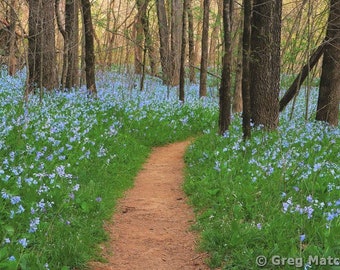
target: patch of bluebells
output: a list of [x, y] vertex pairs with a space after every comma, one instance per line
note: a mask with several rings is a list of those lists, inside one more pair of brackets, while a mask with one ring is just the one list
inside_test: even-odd
[[[93, 158], [103, 159], [106, 165], [116, 161], [116, 153], [109, 153], [107, 146], [103, 143], [108, 139], [115, 139], [123, 130], [136, 134], [146, 134], [149, 129], [137, 124], [143, 121], [166, 124], [174, 133], [168, 136], [176, 135], [176, 130], [183, 127], [188, 129], [197, 122], [198, 117], [194, 111], [204, 107], [208, 113], [200, 116], [201, 121], [209, 124], [210, 128], [215, 127], [209, 117], [216, 112], [217, 104], [213, 98], [198, 99], [198, 86], [190, 86], [185, 105], [179, 102], [176, 89], [166, 89], [158, 79], [146, 79], [145, 92], [135, 90], [128, 91], [131, 79], [115, 73], [99, 73], [97, 81], [98, 85], [98, 99], [89, 100], [85, 89], [81, 88], [76, 91], [45, 93], [42, 100], [37, 96], [30, 96], [28, 102], [24, 105], [22, 96], [25, 85], [25, 71], [13, 77], [1, 74], [0, 87], [0, 200], [1, 217], [0, 224], [0, 250], [6, 250], [10, 262], [37, 248], [36, 243], [38, 238], [45, 239], [49, 233], [48, 228], [52, 228], [54, 222], [66, 225], [65, 230], [72, 225], [72, 219], [69, 215], [69, 210], [74, 211], [79, 203], [77, 194], [83, 187], [78, 181], [77, 166]], [[93, 200], [98, 204], [102, 202], [102, 197], [95, 193]], [[180, 119], [176, 122], [173, 117], [179, 115]], [[117, 114], [124, 114], [118, 118]]]
[[[263, 132], [261, 127], [253, 127], [252, 138], [244, 143], [242, 139], [242, 119], [235, 115], [228, 131], [221, 137], [210, 132], [204, 137], [189, 147], [188, 167], [190, 172], [187, 180], [189, 193], [202, 216], [204, 230], [209, 239], [204, 240], [213, 252], [226, 252], [217, 255], [237, 263], [229, 252], [235, 252], [238, 259], [240, 250], [251, 248], [255, 241], [258, 250], [263, 242], [263, 254], [272, 252], [273, 240], [281, 252], [291, 256], [294, 249], [309, 248], [313, 251], [317, 250], [332, 250], [329, 239], [337, 239], [340, 225], [340, 154], [338, 145], [340, 145], [340, 131], [338, 127], [330, 127], [323, 123], [312, 120], [303, 120], [305, 96], [298, 96], [292, 120], [290, 116], [290, 106], [280, 115], [280, 124], [277, 132]], [[312, 92], [309, 112], [315, 112], [317, 100], [317, 91]], [[216, 246], [222, 238], [222, 234], [229, 241], [225, 243], [226, 249]], [[214, 218], [205, 219], [205, 216], [214, 216]], [[269, 245], [271, 250], [265, 250]], [[295, 240], [288, 243], [288, 239]]]

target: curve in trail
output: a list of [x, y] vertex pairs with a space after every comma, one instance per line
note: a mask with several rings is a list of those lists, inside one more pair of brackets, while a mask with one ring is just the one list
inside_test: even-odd
[[116, 213], [107, 228], [110, 235], [110, 240], [103, 249], [108, 263], [92, 263], [90, 268], [98, 270], [141, 270], [145, 269], [152, 270], [173, 270], [182, 269], [187, 270], [210, 269], [204, 264], [205, 254], [199, 254], [195, 251], [196, 245], [196, 235], [189, 229], [194, 219], [194, 214], [191, 208], [187, 205], [185, 196], [182, 190], [184, 162], [183, 158], [186, 148], [191, 141], [185, 141], [155, 148], [137, 176], [133, 188], [127, 191], [124, 198], [120, 200]]

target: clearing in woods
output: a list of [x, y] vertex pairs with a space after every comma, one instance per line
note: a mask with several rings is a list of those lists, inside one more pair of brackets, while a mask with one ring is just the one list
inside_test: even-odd
[[117, 211], [110, 222], [105, 226], [111, 238], [103, 247], [103, 253], [108, 263], [101, 263], [95, 262], [91, 263], [91, 269], [100, 270], [141, 270], [145, 269], [152, 270], [175, 270], [180, 269], [189, 270], [210, 269], [204, 263], [207, 254], [200, 254], [196, 252], [197, 245], [195, 233], [190, 228], [194, 220], [194, 214], [192, 210], [187, 204], [185, 196], [182, 190], [184, 162], [183, 158], [186, 147], [190, 144], [190, 140], [155, 148], [135, 180], [134, 187], [128, 191], [118, 204]]

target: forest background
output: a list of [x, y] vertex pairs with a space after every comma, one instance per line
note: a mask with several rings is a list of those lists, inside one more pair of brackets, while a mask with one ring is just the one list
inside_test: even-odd
[[[296, 76], [296, 79], [280, 103], [280, 111], [294, 97], [303, 82], [307, 85], [307, 93], [311, 87], [321, 77], [320, 97], [316, 118], [337, 125], [339, 108], [338, 77], [333, 71], [338, 67], [337, 50], [339, 30], [338, 5], [336, 1], [280, 1], [276, 2], [250, 1], [239, 2], [235, 1], [148, 1], [75, 1], [2, 1], [0, 9], [0, 21], [2, 26], [0, 34], [2, 63], [7, 63], [11, 75], [28, 63], [28, 81], [25, 96], [36, 88], [43, 89], [68, 88], [77, 87], [86, 82], [89, 91], [95, 92], [95, 68], [102, 69], [118, 68], [130, 73], [142, 75], [138, 87], [143, 91], [143, 81], [146, 73], [161, 77], [165, 84], [173, 86], [179, 85], [179, 99], [184, 100], [183, 83], [186, 69], [191, 82], [196, 80], [197, 69], [199, 70], [200, 96], [207, 96], [207, 73], [217, 79], [217, 88], [220, 83], [220, 133], [224, 132], [229, 124], [231, 101], [235, 112], [243, 111], [244, 116], [250, 118], [250, 113], [255, 124], [262, 124], [269, 128], [277, 127], [277, 111], [280, 79], [287, 86]], [[327, 71], [321, 76], [321, 58], [325, 51], [324, 66]], [[246, 83], [248, 80], [252, 86], [252, 92]], [[246, 104], [242, 104], [242, 90], [244, 98]], [[249, 64], [250, 71], [245, 70]]]

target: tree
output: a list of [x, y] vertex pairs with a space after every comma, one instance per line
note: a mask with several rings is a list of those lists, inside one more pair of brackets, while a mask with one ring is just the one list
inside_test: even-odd
[[17, 39], [16, 32], [16, 26], [17, 16], [15, 10], [15, 8], [17, 4], [17, 0], [11, 0], [10, 9], [10, 24], [9, 28], [10, 36], [8, 44], [9, 42], [9, 53], [8, 70], [10, 75], [12, 76], [16, 73], [17, 65], [17, 60], [16, 55], [17, 51], [16, 40]]
[[326, 38], [322, 68], [317, 109], [316, 120], [328, 122], [331, 125], [337, 126], [338, 124], [340, 93], [340, 48], [340, 1], [336, 0], [330, 0], [330, 9], [327, 29]]
[[78, 85], [79, 83], [79, 21], [78, 17], [79, 9], [79, 0], [66, 0], [65, 5], [65, 30], [68, 42], [67, 51], [67, 70], [66, 74], [65, 87], [69, 89]]
[[187, 0], [188, 2], [188, 11], [187, 9], [188, 17], [188, 37], [189, 57], [189, 80], [194, 83], [196, 81], [195, 74], [195, 66], [194, 68], [195, 62], [195, 47], [194, 42], [195, 44], [194, 37], [194, 30], [193, 19], [192, 4], [192, 0]]
[[232, 9], [232, 0], [223, 0], [223, 20], [224, 52], [222, 62], [223, 63], [221, 84], [219, 90], [219, 132], [222, 136], [228, 129], [230, 124], [231, 112], [231, 71], [232, 59], [231, 36], [231, 25], [232, 17], [231, 19]]
[[168, 27], [166, 11], [165, 7], [164, 0], [158, 0], [157, 2], [156, 0], [157, 9], [157, 13], [159, 26], [160, 50], [160, 58], [162, 69], [162, 75], [163, 83], [167, 85], [169, 85], [170, 79], [170, 67], [169, 62], [170, 58], [169, 39], [169, 27]]
[[78, 56], [79, 56], [78, 49], [79, 41], [78, 34], [79, 28], [78, 13], [79, 7], [78, 0], [69, 0], [65, 1], [65, 27], [63, 27], [61, 16], [59, 12], [59, 4], [60, 0], [55, 0], [55, 7], [57, 22], [59, 30], [62, 35], [64, 40], [63, 63], [61, 79], [61, 89], [70, 89], [75, 86], [79, 83], [78, 67], [79, 63]]
[[94, 42], [94, 33], [91, 15], [91, 5], [89, 0], [81, 0], [82, 8], [85, 37], [85, 64], [86, 82], [88, 93], [96, 97], [97, 93], [95, 78], [95, 65]]
[[171, 11], [171, 51], [170, 55], [171, 67], [171, 74], [170, 83], [173, 87], [179, 84], [180, 67], [181, 54], [179, 52], [181, 51], [182, 33], [182, 14], [183, 4], [182, 0], [172, 0]]
[[251, 128], [250, 124], [251, 118], [251, 111], [250, 88], [250, 69], [251, 37], [251, 20], [252, 0], [244, 0], [243, 3], [244, 14], [243, 17], [243, 23], [242, 46], [242, 105], [243, 109], [242, 118], [243, 139], [249, 139], [251, 135]]
[[137, 74], [142, 74], [144, 62], [143, 61], [143, 49], [144, 37], [143, 30], [142, 17], [144, 17], [146, 12], [146, 5], [144, 0], [136, 0], [136, 5], [138, 10], [136, 16], [134, 26], [134, 31], [135, 45], [136, 43], [135, 50], [134, 60], [135, 72]]
[[29, 8], [29, 24], [28, 47], [28, 82], [26, 94], [33, 92], [35, 88], [39, 88], [42, 94], [43, 89], [51, 90], [56, 88], [58, 84], [57, 78], [56, 63], [55, 36], [54, 23], [55, 23], [54, 16], [54, 0], [28, 0]]
[[203, 20], [202, 41], [202, 46], [200, 73], [200, 79], [199, 96], [202, 97], [207, 95], [207, 80], [208, 58], [208, 51], [209, 29], [209, 16], [210, 0], [204, 0], [203, 15]]
[[251, 110], [252, 120], [256, 126], [262, 125], [267, 129], [274, 129], [278, 126], [279, 114], [280, 65], [280, 50], [281, 20], [282, 0], [254, 0], [253, 7], [251, 37], [251, 60], [250, 64], [251, 78]]
[[179, 98], [183, 103], [185, 99], [185, 93], [184, 89], [185, 81], [185, 68], [186, 50], [186, 46], [187, 40], [186, 35], [187, 25], [187, 21], [186, 16], [188, 12], [188, 0], [184, 0], [183, 3], [182, 25], [182, 36], [181, 53], [180, 72], [179, 91]]
[[141, 31], [137, 30], [138, 35], [137, 38], [138, 43], [136, 41], [138, 47], [142, 48], [144, 43], [144, 47], [143, 54], [144, 52], [142, 67], [143, 65], [143, 70], [144, 70], [146, 55], [144, 54], [148, 53], [150, 64], [151, 74], [154, 75], [156, 74], [156, 62], [154, 48], [152, 44], [152, 37], [150, 33], [149, 24], [148, 7], [150, 0], [136, 0], [137, 7], [138, 11], [137, 16], [137, 29], [141, 28], [143, 32], [139, 33]]
[[[243, 37], [241, 33], [240, 32], [238, 39], [236, 62], [235, 75], [234, 89], [233, 100], [232, 109], [233, 107], [233, 112], [236, 113], [242, 112], [243, 108], [242, 103], [242, 56], [243, 52], [242, 43]], [[241, 23], [242, 25], [242, 21], [241, 19]]]
[[296, 95], [298, 92], [301, 86], [307, 77], [310, 72], [316, 65], [323, 54], [324, 48], [326, 42], [323, 42], [311, 55], [309, 59], [305, 65], [304, 65], [299, 73], [293, 82], [279, 102], [280, 106], [279, 111], [281, 112]]

